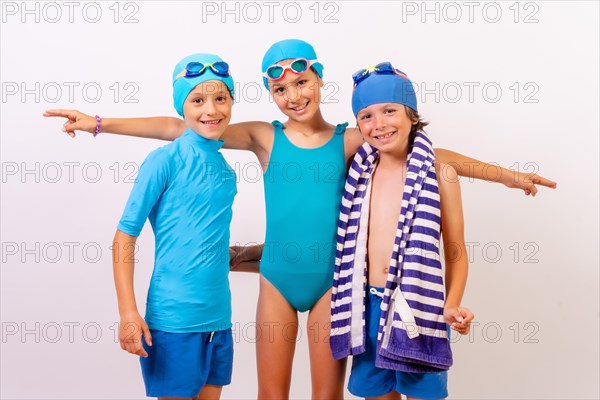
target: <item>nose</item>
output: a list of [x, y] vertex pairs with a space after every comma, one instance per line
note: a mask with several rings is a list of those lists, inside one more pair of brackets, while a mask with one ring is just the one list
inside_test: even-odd
[[292, 85], [290, 85], [290, 86], [286, 88], [286, 95], [289, 101], [293, 102], [294, 101], [299, 97], [300, 93], [299, 89]]
[[380, 131], [384, 129], [386, 126], [386, 121], [384, 116], [382, 115], [376, 115], [375, 117], [376, 125], [376, 129]]
[[205, 105], [205, 113], [211, 115], [211, 114], [215, 114], [216, 110], [216, 105], [213, 99], [211, 99], [207, 101]]

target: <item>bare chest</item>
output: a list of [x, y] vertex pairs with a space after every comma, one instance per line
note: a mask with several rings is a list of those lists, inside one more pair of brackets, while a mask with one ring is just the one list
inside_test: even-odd
[[372, 183], [371, 189], [368, 242], [368, 263], [369, 285], [384, 286], [387, 279], [387, 275], [396, 235], [399, 216], [401, 209], [404, 186], [404, 178], [400, 172], [390, 173], [386, 171], [376, 171]]

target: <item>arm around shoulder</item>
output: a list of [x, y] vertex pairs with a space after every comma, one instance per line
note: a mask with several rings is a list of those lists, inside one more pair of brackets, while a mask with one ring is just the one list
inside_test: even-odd
[[267, 147], [268, 139], [271, 136], [268, 134], [274, 130], [271, 124], [263, 121], [249, 121], [229, 125], [221, 138], [224, 142], [224, 148], [230, 149], [254, 151], [254, 153]]
[[230, 269], [231, 271], [260, 273], [260, 261], [262, 257], [263, 249], [263, 243], [258, 245], [244, 246], [230, 246]]

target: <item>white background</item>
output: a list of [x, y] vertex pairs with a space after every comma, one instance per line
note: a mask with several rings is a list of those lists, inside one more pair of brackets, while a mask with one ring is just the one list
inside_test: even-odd
[[[242, 90], [232, 122], [283, 118], [262, 87], [259, 68], [263, 53], [274, 41], [297, 37], [314, 44], [325, 71], [325, 118], [333, 123], [352, 120], [350, 103], [352, 71], [387, 59], [408, 74], [420, 89], [419, 106], [435, 145], [508, 167], [534, 170], [559, 182], [557, 191], [542, 189], [535, 199], [500, 185], [462, 179], [467, 243], [472, 250], [469, 283], [463, 304], [474, 310], [478, 322], [471, 335], [454, 342], [455, 364], [450, 373], [449, 392], [454, 399], [599, 398], [598, 117], [598, 2], [413, 2], [245, 3], [140, 1], [127, 3], [40, 3], [2, 2], [1, 58], [2, 254], [1, 283], [1, 397], [8, 399], [139, 399], [145, 397], [137, 359], [116, 345], [114, 328], [118, 319], [109, 247], [138, 165], [161, 141], [102, 135], [96, 138], [81, 133], [73, 140], [60, 132], [61, 121], [40, 116], [45, 108], [76, 108], [91, 114], [120, 117], [173, 115], [170, 74], [177, 60], [193, 52], [216, 52], [229, 62]], [[256, 398], [253, 321], [258, 290], [257, 275], [231, 274], [236, 345], [233, 383], [224, 390], [222, 398]], [[231, 240], [242, 243], [261, 242], [264, 236], [264, 198], [253, 154], [225, 150], [226, 159], [239, 170], [239, 180]], [[142, 308], [152, 268], [153, 240], [149, 225], [141, 234], [135, 280], [138, 302]], [[310, 381], [305, 325], [294, 361], [292, 398], [310, 398]]]

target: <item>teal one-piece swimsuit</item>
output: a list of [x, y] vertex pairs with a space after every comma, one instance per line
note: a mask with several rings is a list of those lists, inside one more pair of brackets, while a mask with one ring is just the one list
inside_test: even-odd
[[290, 142], [283, 130], [283, 123], [274, 120], [274, 141], [267, 170], [264, 175], [264, 184], [266, 207], [266, 238], [260, 266], [260, 273], [278, 289], [292, 307], [301, 312], [311, 309], [314, 305], [332, 285], [335, 259], [336, 233], [340, 204], [346, 173], [344, 150], [344, 134], [347, 123], [337, 125], [333, 136], [326, 144], [316, 148], [300, 148]]

